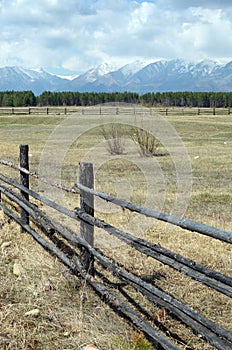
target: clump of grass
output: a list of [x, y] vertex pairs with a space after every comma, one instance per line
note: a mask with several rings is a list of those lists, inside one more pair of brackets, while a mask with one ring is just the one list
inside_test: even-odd
[[129, 345], [126, 341], [119, 337], [115, 337], [113, 338], [113, 342], [117, 347], [118, 349], [122, 350], [126, 349], [131, 350], [153, 350], [154, 348], [145, 338], [143, 334], [141, 333], [134, 332], [131, 336], [131, 340]]
[[101, 127], [101, 133], [104, 138], [106, 141], [106, 147], [109, 153], [113, 155], [119, 155], [124, 153], [125, 149], [125, 131], [123, 125], [115, 123], [114, 123], [104, 126], [103, 124]]
[[154, 135], [153, 135], [148, 131], [143, 129], [137, 128], [133, 128], [131, 139], [139, 146], [139, 152], [142, 157], [149, 157], [156, 156], [158, 153], [160, 148], [160, 144], [159, 140], [156, 139]]
[[135, 333], [132, 337], [132, 345], [134, 350], [152, 350], [153, 348], [151, 344], [147, 341], [142, 333]]

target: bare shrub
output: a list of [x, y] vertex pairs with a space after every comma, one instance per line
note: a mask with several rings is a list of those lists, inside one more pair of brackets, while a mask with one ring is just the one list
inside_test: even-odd
[[158, 153], [160, 147], [160, 143], [158, 139], [154, 138], [156, 137], [148, 131], [140, 128], [133, 128], [132, 136], [131, 137], [134, 142], [139, 146], [139, 152], [142, 157], [147, 157], [156, 156]]
[[112, 123], [105, 126], [103, 124], [101, 127], [101, 132], [103, 136], [106, 141], [106, 146], [109, 153], [113, 155], [119, 155], [124, 153], [125, 149], [125, 138], [124, 140], [125, 135], [125, 131], [122, 124]]

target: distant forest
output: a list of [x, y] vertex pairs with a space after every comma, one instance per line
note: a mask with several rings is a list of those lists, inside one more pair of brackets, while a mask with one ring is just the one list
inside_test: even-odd
[[146, 106], [187, 107], [214, 107], [218, 108], [223, 107], [227, 108], [232, 106], [232, 92], [157, 92], [153, 92], [140, 95], [136, 93], [130, 92], [95, 93], [91, 92], [54, 92], [46, 91], [36, 97], [32, 91], [6, 91], [4, 92], [0, 92], [0, 107], [16, 107], [39, 106], [91, 106], [99, 104], [120, 102], [119, 103], [141, 104]]

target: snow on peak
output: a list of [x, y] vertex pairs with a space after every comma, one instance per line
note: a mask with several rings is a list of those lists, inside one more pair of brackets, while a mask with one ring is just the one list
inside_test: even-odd
[[143, 68], [149, 64], [149, 61], [143, 60], [137, 60], [124, 66], [120, 69], [122, 73], [126, 76], [128, 76], [132, 75], [136, 73]]
[[113, 67], [109, 64], [105, 62], [96, 67], [92, 68], [89, 70], [84, 74], [86, 81], [91, 82], [97, 81], [96, 80], [97, 78], [106, 74], [107, 74], [112, 71]]
[[196, 67], [201, 69], [204, 72], [208, 74], [211, 74], [213, 71], [218, 65], [219, 64], [215, 61], [207, 59], [207, 60], [200, 61], [197, 65], [196, 63]]
[[112, 71], [113, 67], [109, 64], [105, 62], [101, 64], [96, 68], [96, 71], [100, 77], [101, 76], [107, 74], [111, 71]]
[[71, 75], [63, 76], [65, 75], [60, 75], [52, 74], [52, 75], [62, 79], [69, 80], [71, 81], [75, 79], [80, 75], [76, 74], [78, 75], [73, 75], [69, 76]]
[[27, 76], [32, 80], [30, 81], [35, 81], [35, 79], [37, 79], [41, 76], [46, 73], [43, 69], [43, 68], [28, 69], [21, 67], [15, 67], [15, 69], [19, 74], [23, 74], [22, 73]]
[[44, 71], [44, 69], [40, 67], [36, 68], [30, 70], [37, 72], [38, 73], [43, 73]]

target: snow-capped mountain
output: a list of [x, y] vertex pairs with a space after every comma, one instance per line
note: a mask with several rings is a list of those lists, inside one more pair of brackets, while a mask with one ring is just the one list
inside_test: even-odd
[[[218, 90], [217, 86], [217, 82], [214, 82], [214, 75], [219, 65], [213, 61], [205, 61], [194, 63], [177, 59], [179, 60], [160, 61], [149, 64], [135, 74], [127, 84], [127, 88], [129, 91], [133, 87], [138, 91], [142, 88], [143, 92], [156, 91], [203, 91]], [[232, 86], [227, 88], [231, 89]]]
[[59, 78], [58, 76], [51, 74], [43, 70], [42, 68], [34, 70], [30, 69], [25, 69], [20, 67], [16, 67], [6, 67], [0, 68], [0, 91], [5, 91], [10, 90], [21, 91], [32, 90], [35, 94], [39, 94], [46, 90], [54, 91], [58, 89], [60, 85], [64, 84], [64, 79]]
[[225, 64], [220, 64], [211, 60], [206, 60], [198, 62], [191, 62], [179, 59], [174, 60], [162, 60], [149, 63], [145, 61], [136, 61], [126, 65], [117, 69], [106, 63], [100, 65], [87, 71], [83, 74], [72, 78], [68, 77], [62, 77], [51, 74], [41, 69], [33, 70], [16, 67], [8, 67], [0, 68], [0, 91], [13, 90], [21, 91], [24, 90], [32, 90], [35, 94], [39, 94], [46, 90], [53, 91], [69, 91], [92, 92], [98, 92], [131, 91], [141, 93], [151, 92], [178, 91], [232, 91], [232, 61]]
[[137, 60], [131, 63], [127, 64], [118, 70], [125, 76], [126, 77], [127, 77], [131, 76], [135, 74], [140, 70], [149, 64], [150, 62], [146, 60]]
[[225, 65], [219, 65], [217, 62], [210, 60], [201, 61], [196, 63], [178, 59], [168, 61], [164, 60], [153, 62], [148, 64], [137, 61], [105, 74], [96, 76], [92, 80], [88, 79], [90, 71], [78, 77], [65, 86], [65, 90], [79, 91], [84, 92], [93, 91], [97, 92], [130, 91], [141, 93], [151, 92], [177, 91], [232, 91], [232, 62]]
[[94, 68], [92, 68], [85, 73], [86, 74], [81, 75], [81, 79], [82, 79], [84, 83], [90, 83], [95, 81], [99, 78], [107, 74], [112, 70], [112, 66], [106, 63], [102, 63], [102, 64]]
[[96, 67], [92, 68], [85, 73], [80, 75], [67, 84], [63, 84], [63, 90], [67, 90], [76, 91], [80, 89], [82, 92], [82, 90], [87, 91], [85, 87], [89, 84], [93, 83], [102, 77], [106, 75], [112, 70], [113, 70], [113, 66], [112, 66], [107, 63], [102, 63], [102, 64]]

